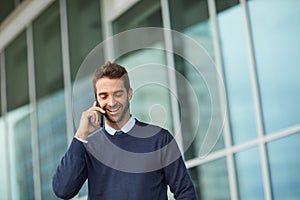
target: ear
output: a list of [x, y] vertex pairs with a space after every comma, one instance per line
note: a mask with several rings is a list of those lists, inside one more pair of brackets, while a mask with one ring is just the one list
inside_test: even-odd
[[131, 100], [133, 93], [133, 89], [131, 87], [128, 91], [128, 99]]

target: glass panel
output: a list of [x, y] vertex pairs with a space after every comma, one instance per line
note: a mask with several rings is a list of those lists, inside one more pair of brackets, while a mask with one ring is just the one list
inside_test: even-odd
[[24, 32], [14, 40], [7, 48], [5, 52], [6, 72], [7, 109], [8, 108], [7, 118], [9, 142], [10, 162], [10, 177], [12, 192], [12, 199], [34, 199], [34, 191], [32, 159], [31, 138], [31, 128], [30, 117], [28, 75], [26, 35]]
[[228, 179], [226, 159], [222, 158], [217, 160], [189, 169], [189, 172], [193, 181], [198, 197], [199, 200], [225, 200], [230, 199], [229, 183]]
[[56, 1], [40, 16], [33, 22], [34, 47], [35, 69], [36, 86], [37, 106], [38, 133], [41, 186], [42, 199], [56, 199], [52, 189], [51, 182], [53, 174], [61, 157], [65, 152], [67, 148], [66, 117], [65, 108], [65, 102], [63, 84], [63, 73], [62, 64], [60, 23], [58, 1]]
[[6, 157], [7, 151], [5, 142], [7, 135], [4, 130], [5, 130], [4, 125], [4, 119], [2, 115], [2, 95], [1, 91], [2, 87], [1, 76], [2, 70], [1, 72], [2, 66], [2, 62], [0, 57], [0, 92], [1, 96], [0, 101], [0, 137], [1, 135], [0, 142], [0, 169], [2, 169], [2, 176], [0, 179], [0, 194], [2, 195], [3, 199], [8, 199], [8, 195], [7, 180], [7, 162]]
[[160, 1], [156, 0], [145, 0], [142, 2], [140, 2], [135, 5], [130, 9], [115, 20], [112, 25], [113, 27], [113, 33], [115, 34], [131, 29], [142, 27], [162, 27], [162, 19], [160, 5]]
[[7, 175], [7, 161], [6, 159], [7, 149], [5, 149], [5, 137], [8, 137], [5, 135], [4, 126], [4, 122], [3, 117], [0, 117], [0, 132], [1, 136], [0, 143], [0, 168], [2, 169], [2, 173], [3, 173], [0, 179], [0, 192], [3, 199], [8, 199], [8, 191], [7, 184], [8, 186], [7, 179], [8, 179]]
[[[202, 142], [204, 139], [210, 124], [210, 120], [212, 116], [211, 109], [211, 96], [206, 83], [201, 74], [188, 62], [184, 60], [184, 57], [175, 56], [175, 66], [177, 71], [183, 75], [191, 86], [197, 97], [197, 99], [191, 99], [192, 95], [188, 93], [187, 85], [183, 84], [177, 84], [179, 97], [187, 99], [188, 104], [180, 105], [181, 109], [187, 111], [184, 113], [189, 113], [182, 116], [184, 123], [181, 123], [183, 135], [183, 144], [185, 150], [189, 145], [189, 147], [185, 153], [185, 159], [187, 160], [198, 157]], [[172, 29], [179, 31], [190, 37], [201, 45], [211, 57], [214, 57], [211, 27], [208, 11], [208, 5], [206, 0], [169, 0]], [[196, 59], [203, 55], [198, 55], [195, 51], [177, 40], [173, 42], [174, 49], [177, 51], [182, 51], [185, 57], [186, 55]], [[217, 89], [218, 85], [216, 79], [217, 77], [213, 70], [206, 70], [205, 74], [209, 73], [209, 77], [216, 83], [210, 87]], [[213, 150], [217, 150], [224, 147], [222, 134]], [[193, 115], [195, 106], [199, 106], [200, 113], [199, 117]], [[196, 63], [200, 66], [205, 65], [202, 63]], [[219, 106], [213, 109], [220, 110]], [[198, 126], [198, 119], [200, 119], [200, 123]], [[191, 140], [194, 142], [190, 145]], [[212, 66], [204, 66], [207, 68]], [[195, 140], [193, 138], [196, 133]], [[194, 133], [196, 129], [198, 132]]]
[[15, 0], [1, 0], [0, 7], [0, 25], [2, 21], [5, 20], [6, 17], [13, 11], [14, 7]]
[[78, 70], [81, 64], [87, 55], [101, 40], [102, 42], [101, 16], [100, 9], [100, 0], [91, 0], [87, 4], [85, 0], [67, 0], [67, 6], [68, 20], [70, 56], [71, 73], [71, 77], [72, 81], [74, 81]]
[[299, 171], [300, 161], [299, 157], [300, 145], [300, 133], [299, 133], [271, 142], [267, 145], [269, 156], [269, 161], [271, 180], [273, 196], [274, 200], [287, 199], [294, 200], [299, 199], [300, 193], [300, 175]]
[[2, 59], [1, 61], [2, 55], [1, 57], [2, 52], [0, 52], [0, 118], [2, 115], [2, 84], [1, 80], [2, 76], [1, 78], [2, 69], [1, 71], [2, 67], [1, 64], [2, 66]]
[[[164, 51], [156, 49], [155, 47], [164, 48], [164, 41], [153, 41], [153, 43], [149, 44], [149, 40], [151, 40], [151, 36], [142, 38], [141, 44], [147, 43], [151, 49], [147, 48], [140, 49], [133, 52], [129, 52], [121, 57], [117, 58], [116, 62], [127, 68], [131, 81], [134, 92], [133, 98], [131, 101], [132, 106], [131, 110], [134, 116], [139, 120], [156, 124], [161, 126], [173, 132], [172, 111], [170, 101], [170, 92], [168, 88], [162, 86], [155, 82], [156, 83], [151, 82], [151, 77], [155, 77], [156, 80], [161, 80], [164, 84], [168, 85], [168, 73], [167, 68], [161, 66], [166, 66], [166, 54]], [[161, 14], [160, 1], [152, 1], [146, 0], [138, 3], [128, 11], [113, 22], [114, 34], [127, 30], [142, 27], [162, 27], [162, 18]], [[119, 56], [119, 51], [125, 51], [130, 48], [137, 42], [135, 37], [133, 40], [119, 41], [115, 41], [115, 51]], [[137, 85], [133, 83], [147, 83], [145, 86]]]
[[235, 155], [236, 168], [237, 174], [237, 179], [239, 191], [239, 198], [245, 200], [249, 200], [253, 199], [254, 200], [264, 199], [264, 192], [263, 187], [260, 158], [259, 149], [257, 148], [252, 148], [245, 151], [240, 152]]
[[[71, 78], [72, 82], [74, 82], [78, 71], [81, 64], [90, 51], [102, 40], [101, 16], [100, 9], [100, 0], [90, 0], [88, 4], [85, 0], [67, 0], [67, 7], [69, 38], [69, 45], [71, 73]], [[79, 194], [79, 196], [87, 195], [87, 184], [86, 182]], [[91, 87], [91, 79], [88, 79], [87, 85]], [[103, 53], [99, 55], [103, 56]], [[79, 80], [76, 81], [79, 83]]]
[[300, 49], [300, 1], [285, 1], [259, 0], [248, 2], [249, 6], [253, 35], [258, 75], [261, 94], [262, 106], [266, 132], [271, 133], [293, 126], [300, 123], [300, 108], [298, 104], [300, 100], [299, 86], [300, 82], [299, 76], [300, 72], [300, 59], [299, 55]]
[[[228, 108], [233, 141], [236, 144], [248, 141], [257, 137], [257, 129], [255, 121], [255, 117], [250, 75], [248, 49], [246, 38], [246, 35], [244, 15], [242, 7], [239, 5], [237, 0], [232, 0], [230, 1], [216, 1], [217, 9], [223, 11], [218, 14], [218, 19], [223, 60], [226, 86], [227, 90]], [[229, 9], [224, 10], [224, 6]]]

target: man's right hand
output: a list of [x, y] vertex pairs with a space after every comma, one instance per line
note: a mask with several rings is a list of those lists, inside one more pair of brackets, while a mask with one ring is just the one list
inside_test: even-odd
[[101, 108], [97, 106], [96, 102], [95, 100], [92, 107], [82, 113], [78, 129], [77, 130], [75, 136], [81, 139], [86, 140], [87, 140], [88, 135], [92, 133], [101, 127], [100, 121], [99, 117], [98, 112], [100, 112], [105, 115], [105, 111]]

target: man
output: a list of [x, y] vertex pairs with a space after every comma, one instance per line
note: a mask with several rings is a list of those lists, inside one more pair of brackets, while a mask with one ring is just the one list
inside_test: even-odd
[[[197, 199], [193, 185], [182, 158], [176, 143], [171, 134], [166, 130], [156, 126], [147, 124], [139, 121], [132, 116], [130, 112], [130, 101], [134, 92], [130, 86], [128, 74], [125, 68], [115, 63], [108, 62], [95, 71], [93, 80], [93, 84], [96, 100], [92, 107], [82, 113], [78, 129], [70, 146], [60, 163], [53, 177], [53, 189], [56, 195], [61, 198], [66, 199], [74, 197], [80, 190], [84, 182], [88, 179], [88, 198], [91, 200], [99, 199], [104, 200], [163, 200], [167, 199], [167, 187], [168, 184], [176, 199], [181, 199], [192, 200]], [[105, 123], [103, 128], [101, 128], [99, 112], [105, 116]]]

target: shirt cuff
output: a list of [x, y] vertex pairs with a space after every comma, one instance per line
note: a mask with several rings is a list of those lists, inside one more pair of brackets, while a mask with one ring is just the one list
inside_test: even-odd
[[76, 136], [73, 137], [75, 138], [81, 142], [86, 143], [88, 143], [88, 141], [80, 138]]

